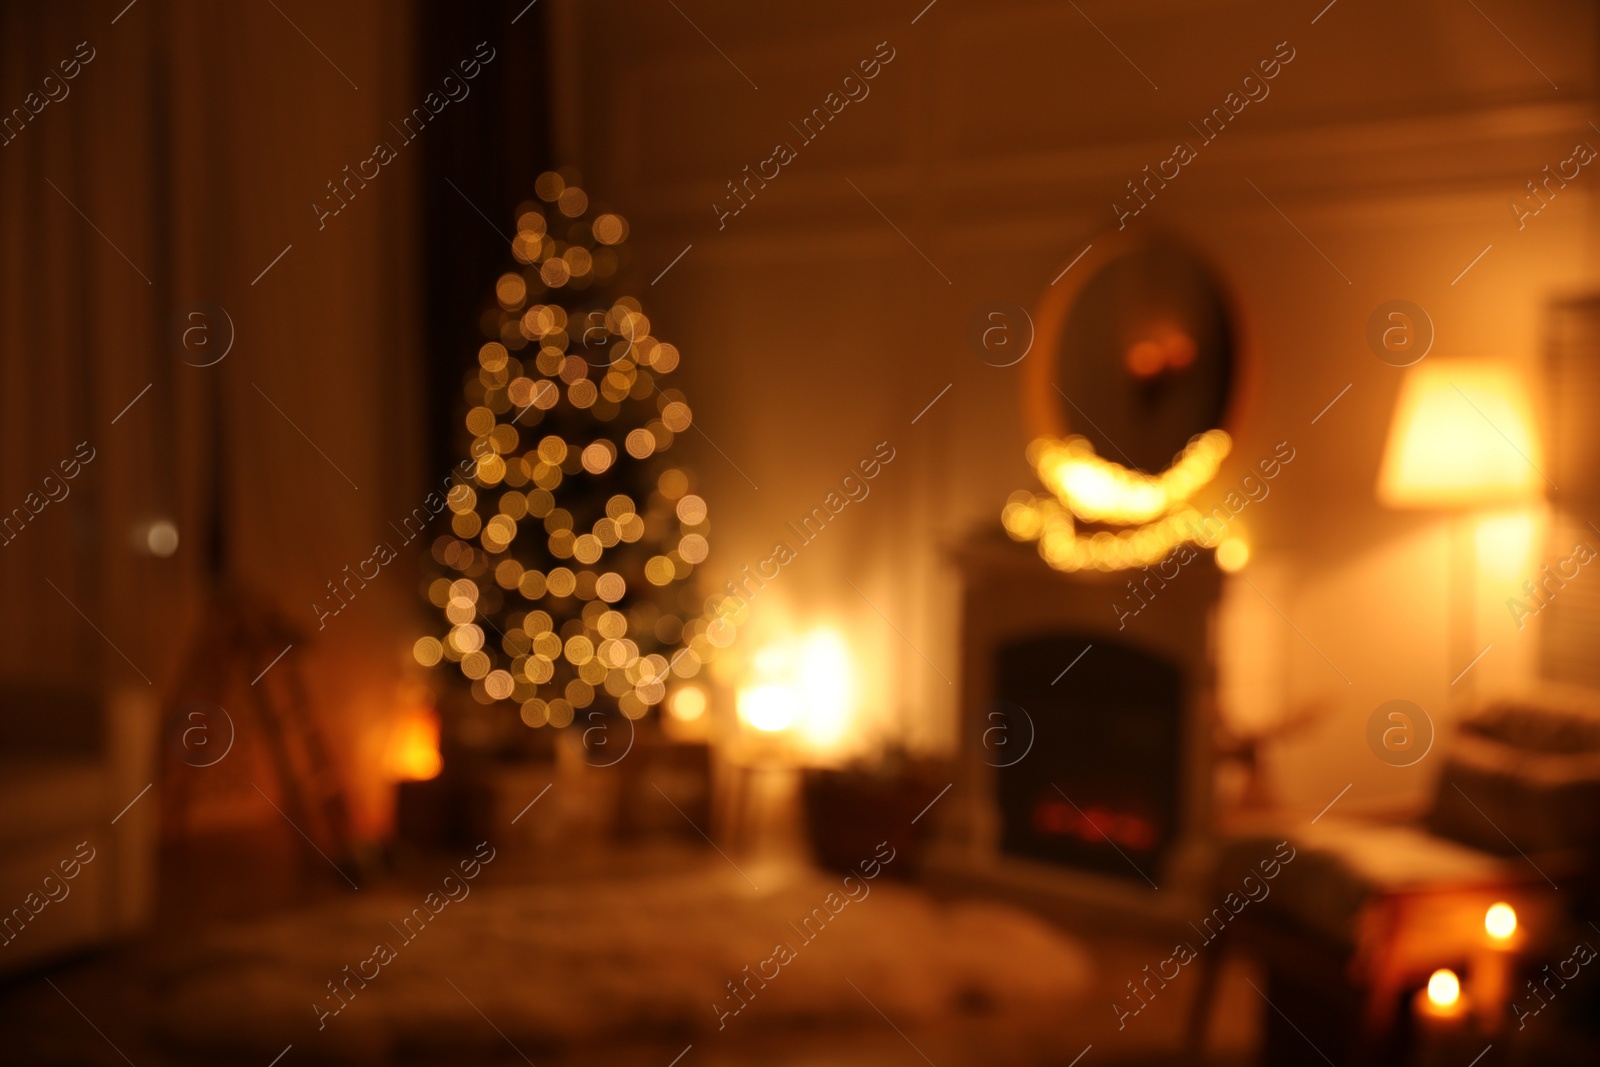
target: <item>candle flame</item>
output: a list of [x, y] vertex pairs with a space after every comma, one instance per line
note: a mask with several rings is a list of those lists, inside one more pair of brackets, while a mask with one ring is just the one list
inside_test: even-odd
[[1485, 929], [1492, 938], [1503, 941], [1511, 937], [1517, 926], [1517, 917], [1513, 908], [1507, 903], [1499, 902], [1492, 905], [1487, 911], [1485, 917]]
[[1434, 971], [1428, 982], [1427, 993], [1429, 1000], [1438, 1007], [1446, 1008], [1455, 1004], [1460, 997], [1460, 983], [1455, 973], [1447, 968]]

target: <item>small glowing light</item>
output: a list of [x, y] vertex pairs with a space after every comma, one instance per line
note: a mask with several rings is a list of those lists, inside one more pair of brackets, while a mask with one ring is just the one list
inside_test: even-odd
[[699, 534], [689, 534], [682, 538], [678, 546], [679, 555], [688, 563], [693, 564], [704, 562], [708, 555], [709, 547], [706, 538]]
[[1236, 537], [1225, 540], [1217, 547], [1215, 555], [1217, 564], [1225, 573], [1235, 573], [1242, 569], [1249, 560], [1250, 552], [1247, 543], [1242, 539]]
[[540, 174], [535, 182], [535, 190], [540, 199], [550, 202], [556, 201], [566, 186], [564, 179], [558, 174], [552, 171], [548, 171]]
[[689, 722], [702, 718], [708, 704], [704, 690], [697, 686], [687, 685], [676, 689], [668, 704], [669, 714], [678, 721]]
[[679, 469], [671, 468], [662, 473], [658, 481], [658, 486], [664, 496], [674, 501], [688, 491], [688, 479], [685, 473]]
[[647, 580], [653, 584], [660, 586], [668, 585], [675, 578], [675, 569], [671, 560], [665, 556], [657, 555], [648, 560], [645, 566], [645, 575]]
[[1499, 902], [1492, 905], [1487, 911], [1485, 917], [1485, 930], [1492, 938], [1503, 941], [1510, 938], [1517, 928], [1517, 917], [1513, 908], [1507, 903]]
[[619, 243], [626, 235], [626, 224], [623, 217], [608, 213], [599, 215], [593, 223], [593, 232], [597, 241], [605, 245], [613, 245]]
[[490, 672], [484, 679], [485, 689], [490, 696], [497, 700], [502, 700], [511, 696], [514, 685], [513, 679], [509, 672], [499, 669]]
[[576, 588], [576, 576], [568, 569], [564, 567], [558, 567], [549, 572], [546, 581], [546, 588], [550, 595], [558, 597], [566, 597], [572, 595]]
[[558, 196], [557, 201], [559, 210], [568, 217], [576, 217], [584, 212], [588, 203], [587, 196], [581, 189], [574, 187], [565, 188]]
[[676, 510], [677, 515], [681, 522], [690, 525], [695, 525], [704, 521], [707, 514], [707, 507], [705, 501], [697, 495], [691, 494], [682, 497], [677, 503]]
[[662, 373], [669, 373], [677, 366], [679, 359], [679, 352], [674, 345], [662, 343], [654, 349], [651, 365]]
[[1152, 341], [1142, 341], [1130, 347], [1125, 356], [1125, 362], [1130, 373], [1139, 378], [1150, 378], [1156, 376], [1164, 368], [1166, 360], [1165, 353], [1161, 346]]
[[436, 777], [442, 769], [442, 758], [439, 751], [439, 726], [437, 718], [431, 710], [420, 710], [407, 716], [398, 726], [390, 751], [388, 761], [391, 773], [400, 780], [423, 781]]
[[524, 280], [520, 274], [514, 273], [506, 273], [499, 278], [496, 284], [497, 300], [508, 310], [513, 310], [521, 304], [526, 294], [526, 288]]
[[798, 701], [795, 693], [786, 687], [778, 685], [765, 685], [739, 693], [738, 709], [740, 716], [753, 727], [764, 732], [777, 732], [788, 728], [796, 719], [798, 707]]
[[655, 442], [653, 436], [647, 431], [641, 428], [637, 428], [629, 432], [625, 440], [626, 449], [630, 455], [637, 459], [647, 458], [655, 449]]
[[662, 411], [662, 419], [667, 428], [675, 433], [680, 433], [689, 427], [692, 421], [692, 414], [687, 404], [675, 401], [666, 405]]
[[616, 448], [610, 441], [602, 439], [592, 443], [585, 448], [581, 455], [581, 461], [584, 468], [590, 474], [601, 474], [610, 467], [616, 458]]
[[548, 707], [542, 699], [533, 698], [523, 703], [521, 711], [521, 718], [526, 725], [536, 728], [541, 727], [548, 721]]
[[552, 288], [558, 288], [566, 284], [571, 276], [570, 268], [564, 260], [559, 258], [552, 258], [545, 261], [540, 268], [541, 280], [548, 286]]
[[1456, 974], [1448, 969], [1438, 969], [1430, 976], [1427, 987], [1427, 995], [1430, 1002], [1439, 1007], [1451, 1007], [1458, 1001], [1460, 994], [1460, 983]]
[[572, 275], [576, 277], [588, 274], [592, 266], [592, 257], [586, 249], [578, 246], [574, 246], [567, 249], [563, 256]]
[[161, 558], [172, 557], [178, 546], [179, 538], [176, 526], [170, 520], [160, 519], [151, 523], [146, 531], [145, 546], [152, 555]]

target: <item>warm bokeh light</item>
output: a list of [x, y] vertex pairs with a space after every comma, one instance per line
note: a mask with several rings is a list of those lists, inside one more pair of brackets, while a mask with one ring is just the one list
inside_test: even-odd
[[391, 775], [398, 780], [421, 781], [435, 778], [442, 770], [442, 759], [439, 748], [439, 725], [437, 717], [431, 709], [419, 709], [407, 714], [398, 724], [389, 749], [388, 764]]
[[705, 713], [707, 706], [707, 698], [704, 690], [698, 686], [686, 685], [677, 689], [669, 700], [667, 707], [670, 715], [675, 719], [682, 722], [690, 722], [700, 719]]
[[1408, 369], [1397, 401], [1379, 478], [1378, 496], [1391, 507], [1450, 508], [1474, 507], [1524, 500], [1537, 494], [1544, 479], [1537, 468], [1542, 459], [1532, 407], [1522, 376], [1513, 368], [1500, 362], [1428, 361]]
[[1241, 570], [1248, 562], [1250, 555], [1248, 544], [1241, 538], [1233, 537], [1225, 540], [1216, 548], [1215, 557], [1218, 567], [1227, 573], [1235, 573]]
[[1438, 1007], [1447, 1008], [1456, 1004], [1460, 996], [1460, 983], [1456, 974], [1448, 969], [1438, 969], [1430, 976], [1427, 987], [1427, 995], [1430, 1002]]
[[737, 704], [740, 719], [755, 729], [769, 734], [787, 730], [799, 756], [808, 761], [831, 763], [839, 761], [862, 737], [856, 714], [855, 678], [849, 648], [842, 634], [830, 627], [817, 627], [797, 639], [783, 639], [762, 647], [752, 658]]
[[1168, 324], [1154, 334], [1130, 345], [1124, 354], [1124, 364], [1129, 373], [1138, 378], [1150, 380], [1168, 369], [1181, 370], [1193, 364], [1197, 353], [1197, 344], [1188, 332]]
[[1089, 569], [1111, 571], [1155, 564], [1185, 543], [1207, 545], [1204, 515], [1187, 506], [1157, 521], [1126, 530], [1079, 533], [1071, 512], [1052, 497], [1038, 497], [1023, 490], [1012, 494], [1002, 512], [1002, 525], [1015, 541], [1038, 541], [1040, 555], [1055, 569], [1068, 572]]
[[799, 732], [805, 743], [823, 755], [831, 754], [847, 739], [853, 725], [852, 706], [852, 671], [848, 647], [836, 630], [818, 629], [807, 636], [800, 646], [797, 662], [797, 684], [800, 709]]
[[169, 558], [176, 552], [179, 542], [178, 531], [174, 523], [166, 519], [159, 519], [152, 522], [146, 530], [145, 539], [145, 546], [151, 555], [160, 558]]
[[[650, 336], [652, 325], [639, 300], [623, 294], [591, 307], [557, 288], [581, 289], [616, 270], [628, 223], [611, 212], [583, 221], [590, 204], [574, 173], [546, 172], [534, 182], [540, 202], [519, 207], [514, 254], [522, 266], [498, 276], [494, 290], [499, 309], [481, 320], [487, 339], [465, 379], [467, 448], [473, 461], [448, 487], [449, 533], [433, 542], [432, 559], [463, 577], [430, 582], [426, 594], [450, 626], [445, 633], [416, 640], [411, 655], [422, 666], [454, 665], [470, 683], [475, 701], [516, 703], [529, 727], [566, 726], [582, 709], [608, 704], [634, 720], [667, 701], [669, 676], [692, 678], [735, 639], [737, 622], [712, 610], [695, 617], [677, 587], [711, 557], [707, 505], [683, 468], [654, 469], [660, 455], [693, 421], [684, 393], [665, 382], [680, 360], [677, 349]], [[767, 696], [755, 702], [762, 729], [785, 729], [796, 713]], [[705, 695], [690, 693], [677, 708], [703, 715]]]
[[1499, 902], [1492, 905], [1487, 911], [1485, 917], [1485, 930], [1492, 938], [1502, 941], [1509, 939], [1517, 929], [1517, 917], [1513, 908], [1507, 903]]
[[1535, 543], [1537, 523], [1534, 515], [1526, 510], [1488, 516], [1478, 521], [1474, 534], [1477, 560], [1482, 569], [1493, 578], [1513, 579], [1523, 576], [1529, 565], [1529, 558]]
[[1185, 503], [1196, 490], [1211, 480], [1231, 448], [1231, 438], [1222, 430], [1210, 430], [1192, 439], [1167, 470], [1152, 476], [1099, 457], [1086, 437], [1035, 440], [1029, 451], [1042, 482], [1080, 519], [1093, 522], [1136, 523], [1157, 519]]
[[[1001, 514], [1005, 530], [1016, 541], [1038, 541], [1040, 555], [1055, 569], [1070, 572], [1087, 569], [1110, 571], [1156, 564], [1185, 542], [1209, 545], [1202, 515], [1187, 503], [1196, 491], [1213, 479], [1232, 445], [1228, 433], [1214, 429], [1193, 437], [1167, 470], [1153, 476], [1098, 457], [1086, 437], [1040, 438], [1029, 445], [1028, 454], [1050, 495], [1038, 496], [1023, 490], [1012, 494]], [[1076, 521], [1132, 528], [1079, 533]]]
[[740, 692], [738, 700], [738, 709], [740, 717], [756, 729], [765, 732], [777, 732], [789, 728], [794, 722], [797, 714], [798, 700], [794, 691], [783, 685], [764, 685]]

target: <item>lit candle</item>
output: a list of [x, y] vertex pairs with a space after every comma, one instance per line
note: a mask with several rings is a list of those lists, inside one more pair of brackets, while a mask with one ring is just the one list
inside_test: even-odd
[[1498, 1033], [1504, 1023], [1516, 945], [1518, 921], [1515, 911], [1507, 902], [1496, 902], [1485, 912], [1484, 936], [1472, 958], [1472, 998], [1477, 1010], [1480, 1026], [1490, 1035]]
[[1469, 1002], [1462, 992], [1458, 976], [1450, 969], [1440, 969], [1433, 972], [1425, 988], [1418, 990], [1413, 1002], [1413, 1012], [1416, 1023], [1418, 1050], [1417, 1063], [1428, 1065], [1451, 1062], [1467, 1045]]
[[1434, 1019], [1454, 1019], [1463, 1016], [1467, 1005], [1461, 994], [1460, 982], [1456, 974], [1450, 969], [1437, 969], [1430, 977], [1425, 990], [1419, 991], [1418, 1006], [1426, 1017]]

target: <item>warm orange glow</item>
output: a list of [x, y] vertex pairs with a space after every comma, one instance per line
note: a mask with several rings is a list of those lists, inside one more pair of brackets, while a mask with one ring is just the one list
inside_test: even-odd
[[675, 719], [681, 722], [690, 722], [700, 719], [706, 711], [707, 701], [704, 690], [695, 685], [686, 685], [676, 690], [668, 702], [668, 712]]
[[854, 724], [852, 716], [852, 673], [848, 649], [842, 637], [832, 629], [819, 629], [809, 634], [800, 647], [797, 664], [797, 687], [800, 705], [799, 731], [804, 741], [820, 755], [832, 754], [846, 741]]
[[388, 760], [390, 773], [398, 780], [421, 781], [435, 778], [442, 770], [442, 759], [439, 749], [439, 724], [436, 714], [431, 709], [417, 711], [407, 715], [399, 724], [391, 744]]
[[1216, 549], [1215, 558], [1220, 569], [1227, 573], [1236, 573], [1246, 565], [1250, 556], [1248, 544], [1241, 538], [1234, 537], [1223, 541]]
[[1534, 514], [1527, 511], [1517, 511], [1483, 518], [1477, 524], [1474, 534], [1476, 557], [1485, 571], [1495, 578], [1512, 579], [1521, 576], [1528, 568], [1531, 551], [1534, 545], [1537, 525]]
[[1125, 367], [1136, 377], [1147, 379], [1155, 377], [1167, 369], [1182, 370], [1193, 363], [1197, 353], [1197, 346], [1191, 335], [1177, 327], [1166, 326], [1152, 336], [1130, 345], [1124, 356]]
[[741, 718], [759, 731], [773, 733], [787, 729], [795, 721], [798, 705], [796, 694], [790, 689], [781, 685], [764, 685], [739, 692], [738, 709]]
[[1146, 522], [1162, 517], [1185, 503], [1194, 492], [1212, 479], [1231, 447], [1231, 438], [1222, 430], [1214, 430], [1195, 436], [1165, 471], [1152, 476], [1098, 456], [1089, 440], [1080, 436], [1035, 440], [1028, 451], [1042, 482], [1081, 520], [1125, 524]]
[[1438, 1008], [1449, 1008], [1456, 1004], [1460, 996], [1460, 983], [1456, 974], [1448, 969], [1438, 969], [1430, 976], [1427, 987], [1428, 1000]]
[[[1204, 543], [1199, 514], [1187, 503], [1192, 495], [1214, 477], [1232, 445], [1227, 432], [1213, 429], [1193, 437], [1167, 470], [1152, 476], [1098, 456], [1089, 440], [1080, 436], [1036, 439], [1027, 452], [1050, 495], [1038, 497], [1023, 490], [1012, 494], [1002, 512], [1002, 523], [1013, 540], [1038, 542], [1040, 555], [1055, 569], [1071, 572], [1090, 568], [1109, 571], [1157, 563], [1183, 543]], [[1075, 520], [1130, 528], [1078, 533]]]
[[1485, 928], [1490, 937], [1498, 941], [1508, 940], [1515, 932], [1517, 925], [1517, 917], [1513, 908], [1507, 903], [1497, 902], [1488, 909], [1485, 916]]
[[738, 693], [738, 713], [742, 721], [759, 731], [771, 733], [789, 730], [792, 741], [807, 757], [833, 763], [860, 739], [860, 724], [857, 720], [853, 672], [849, 649], [843, 637], [830, 627], [812, 629], [802, 639], [781, 641], [762, 648], [752, 659], [748, 685]]
[[1512, 368], [1501, 363], [1429, 360], [1408, 370], [1395, 409], [1379, 479], [1378, 494], [1383, 503], [1396, 507], [1447, 508], [1475, 507], [1524, 500], [1537, 494], [1543, 479], [1536, 466], [1542, 461], [1531, 403], [1521, 376]]
[[1158, 374], [1165, 365], [1165, 354], [1161, 346], [1152, 341], [1142, 341], [1130, 347], [1125, 357], [1126, 368], [1135, 376], [1141, 378], [1151, 378]]

